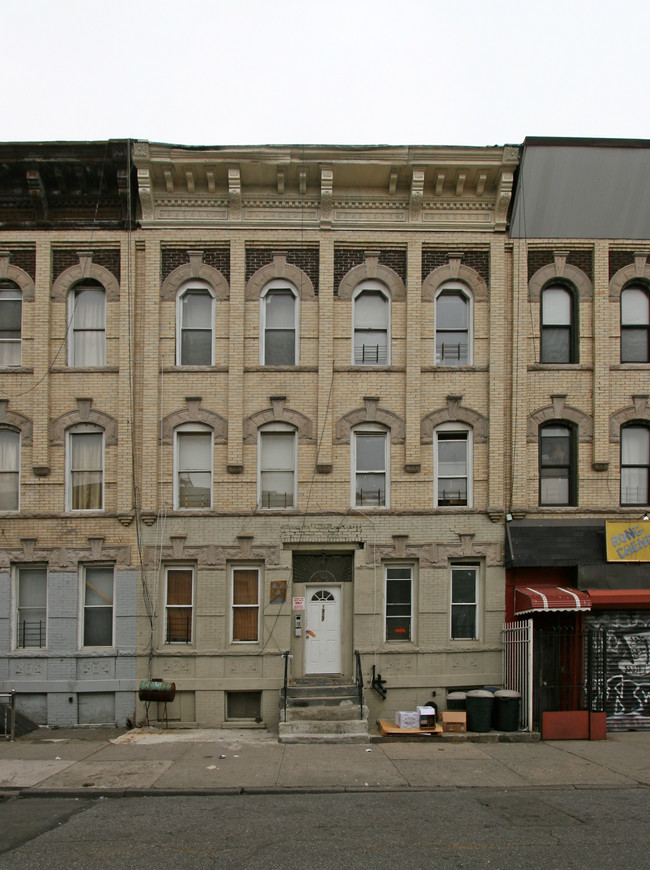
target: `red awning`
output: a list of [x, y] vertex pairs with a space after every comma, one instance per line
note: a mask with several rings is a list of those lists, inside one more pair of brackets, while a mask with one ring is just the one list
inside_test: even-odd
[[650, 589], [590, 589], [587, 590], [594, 608], [605, 609], [650, 609]]
[[540, 584], [532, 586], [515, 587], [515, 613], [519, 614], [540, 612], [559, 611], [591, 611], [591, 600], [587, 593], [574, 588]]

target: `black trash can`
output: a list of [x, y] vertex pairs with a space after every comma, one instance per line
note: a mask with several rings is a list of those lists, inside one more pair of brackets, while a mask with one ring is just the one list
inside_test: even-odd
[[491, 692], [484, 690], [473, 690], [467, 693], [466, 701], [467, 711], [467, 730], [471, 732], [490, 732], [492, 725], [492, 713], [494, 701], [494, 696]]
[[466, 711], [466, 692], [456, 691], [447, 694], [446, 702], [447, 704], [447, 710], [452, 711]]
[[521, 694], [514, 690], [500, 690], [495, 692], [494, 725], [495, 729], [500, 731], [509, 732], [517, 731], [519, 726], [520, 712]]

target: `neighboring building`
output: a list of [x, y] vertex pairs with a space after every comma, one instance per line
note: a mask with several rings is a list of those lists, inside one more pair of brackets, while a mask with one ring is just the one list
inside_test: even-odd
[[566, 709], [586, 703], [585, 690], [606, 706], [609, 728], [650, 728], [650, 521], [650, 227], [650, 141], [527, 139], [524, 146], [511, 227], [514, 263], [512, 383], [512, 480], [506, 553], [508, 618], [532, 619], [539, 632], [535, 659], [537, 715], [544, 709]]
[[[381, 674], [388, 698], [367, 690], [371, 719], [417, 705], [455, 688], [501, 681], [500, 631], [504, 615], [503, 529], [508, 398], [506, 381], [489, 375], [505, 369], [511, 260], [505, 228], [519, 148], [182, 148], [137, 142], [72, 145], [4, 146], [2, 193], [3, 303], [11, 313], [2, 370], [6, 521], [2, 527], [3, 687], [17, 686], [22, 708], [56, 724], [143, 717], [134, 697], [139, 680], [154, 677], [177, 684], [169, 719], [204, 725], [257, 719], [276, 727], [285, 651], [290, 650], [292, 675], [354, 674], [354, 650], [359, 650], [366, 683]], [[130, 147], [138, 187], [113, 155]], [[36, 624], [47, 627], [34, 639], [29, 633]]]

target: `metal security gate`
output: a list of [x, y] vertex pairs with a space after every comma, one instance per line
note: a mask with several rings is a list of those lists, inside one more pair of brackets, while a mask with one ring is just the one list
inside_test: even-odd
[[520, 720], [520, 727], [525, 730], [532, 730], [532, 703], [533, 699], [532, 684], [532, 657], [533, 639], [532, 618], [524, 621], [505, 623], [502, 632], [503, 656], [502, 667], [504, 687], [520, 692], [521, 697]]

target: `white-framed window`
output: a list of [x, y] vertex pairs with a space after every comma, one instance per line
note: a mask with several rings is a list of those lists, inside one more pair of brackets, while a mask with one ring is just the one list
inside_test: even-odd
[[541, 296], [541, 363], [577, 363], [577, 337], [574, 294], [565, 286], [550, 286], [543, 290]]
[[387, 565], [385, 569], [385, 639], [389, 642], [409, 642], [413, 640], [413, 567], [409, 565]]
[[212, 508], [213, 446], [213, 431], [208, 427], [201, 424], [188, 423], [176, 428], [174, 435], [174, 509], [208, 509]]
[[19, 511], [20, 473], [20, 432], [7, 428], [0, 428], [0, 511]]
[[363, 424], [352, 431], [352, 506], [366, 508], [387, 508], [390, 502], [390, 437], [387, 431], [378, 429], [371, 424]]
[[259, 430], [258, 439], [259, 472], [258, 479], [258, 504], [261, 509], [280, 509], [295, 508], [297, 500], [297, 473], [297, 434], [295, 429], [283, 424], [271, 424]]
[[70, 366], [83, 367], [100, 367], [106, 365], [106, 296], [104, 288], [97, 283], [75, 285], [69, 295], [69, 306], [68, 315], [69, 325], [68, 362]]
[[479, 565], [456, 565], [451, 567], [451, 584], [450, 597], [451, 601], [450, 614], [450, 639], [478, 639], [479, 574]]
[[621, 428], [621, 495], [620, 500], [622, 506], [647, 506], [650, 502], [650, 429], [643, 425], [629, 425]]
[[191, 366], [196, 365], [209, 366], [214, 364], [214, 329], [215, 307], [214, 296], [208, 285], [202, 282], [192, 281], [182, 287], [177, 295], [176, 342], [176, 363], [180, 366]]
[[165, 612], [164, 643], [169, 644], [191, 644], [193, 633], [193, 603], [194, 581], [194, 568], [186, 566], [178, 566], [174, 567], [167, 567], [165, 573]]
[[352, 298], [353, 335], [352, 364], [361, 366], [390, 365], [391, 355], [390, 338], [391, 312], [390, 297], [381, 283], [376, 281], [364, 281], [355, 291]]
[[626, 288], [621, 292], [620, 304], [621, 310], [621, 363], [650, 363], [650, 296], [646, 287], [633, 285]]
[[560, 422], [556, 424], [550, 423], [539, 428], [539, 504], [545, 506], [577, 505], [577, 461], [575, 439], [575, 431], [573, 427]]
[[16, 648], [44, 648], [47, 644], [47, 569], [43, 567], [20, 566], [15, 572], [16, 630]]
[[287, 366], [298, 365], [299, 359], [299, 303], [298, 294], [295, 287], [289, 283], [280, 279], [275, 279], [266, 285], [260, 296], [260, 364], [266, 366]]
[[88, 565], [83, 568], [83, 622], [82, 647], [112, 647], [114, 632], [114, 570], [112, 566], [100, 566]]
[[66, 509], [70, 511], [79, 511], [102, 510], [104, 505], [104, 433], [102, 429], [91, 424], [77, 424], [66, 432]]
[[260, 571], [258, 567], [244, 566], [233, 566], [231, 570], [231, 643], [259, 643], [260, 621]]
[[22, 293], [19, 287], [9, 280], [0, 280], [0, 366], [21, 366], [22, 311]]
[[473, 314], [473, 297], [467, 287], [457, 282], [448, 282], [436, 292], [435, 303], [436, 365], [445, 366], [456, 366], [471, 365], [473, 361], [473, 338], [472, 334]]
[[434, 503], [436, 507], [471, 506], [473, 497], [473, 485], [472, 476], [473, 470], [472, 429], [461, 424], [450, 422], [437, 427], [434, 434]]

